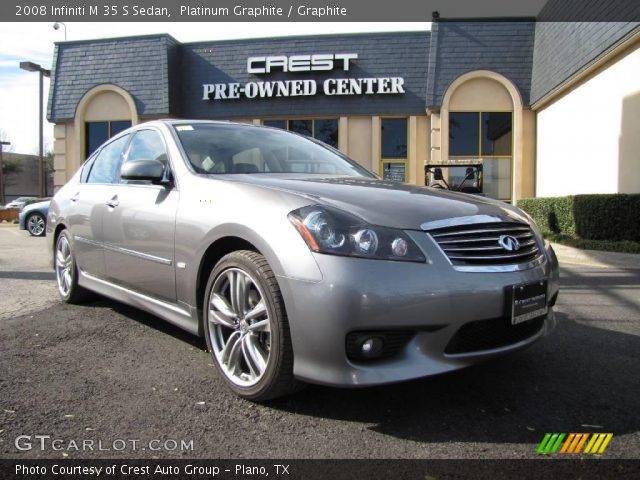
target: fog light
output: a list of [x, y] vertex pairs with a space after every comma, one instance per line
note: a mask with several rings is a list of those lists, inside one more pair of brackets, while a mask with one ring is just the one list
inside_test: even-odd
[[364, 340], [361, 345], [361, 352], [363, 357], [368, 358], [375, 358], [381, 354], [384, 343], [382, 339], [378, 337], [371, 337]]

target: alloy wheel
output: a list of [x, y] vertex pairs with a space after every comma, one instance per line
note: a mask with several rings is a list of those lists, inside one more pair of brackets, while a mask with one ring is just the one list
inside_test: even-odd
[[44, 218], [41, 215], [35, 214], [29, 217], [27, 221], [27, 228], [31, 235], [36, 236], [41, 236], [44, 231], [46, 226]]
[[269, 361], [271, 346], [271, 324], [263, 293], [255, 280], [246, 272], [238, 268], [230, 268], [221, 272], [215, 280], [208, 300], [207, 319], [209, 323], [210, 340], [213, 352], [222, 370], [229, 380], [238, 386], [247, 387], [254, 385], [263, 377]]
[[56, 247], [55, 259], [57, 284], [60, 294], [64, 297], [69, 297], [73, 283], [73, 260], [70, 245], [66, 235], [60, 235]]

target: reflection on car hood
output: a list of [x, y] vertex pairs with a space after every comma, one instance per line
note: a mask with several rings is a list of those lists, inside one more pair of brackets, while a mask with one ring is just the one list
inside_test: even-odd
[[330, 205], [357, 215], [371, 224], [406, 229], [420, 229], [422, 224], [454, 217], [465, 217], [477, 215], [487, 215], [506, 220], [527, 221], [518, 211], [508, 204], [479, 196], [415, 186], [375, 179], [347, 177], [328, 178], [305, 175], [262, 174], [228, 176], [229, 180], [280, 190], [307, 197], [313, 203]]
[[51, 200], [45, 200], [47, 201], [43, 201], [29, 204], [25, 206], [22, 210], [22, 212], [26, 212], [34, 210], [37, 210], [48, 209], [49, 205], [51, 202]]

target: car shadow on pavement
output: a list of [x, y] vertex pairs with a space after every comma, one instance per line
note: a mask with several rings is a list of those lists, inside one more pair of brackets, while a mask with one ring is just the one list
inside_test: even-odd
[[121, 315], [146, 326], [175, 338], [201, 350], [206, 350], [206, 343], [204, 339], [191, 334], [180, 328], [154, 315], [134, 307], [115, 301], [110, 300], [95, 294], [95, 300], [89, 304], [91, 307], [106, 308], [110, 309]]
[[298, 414], [363, 423], [371, 430], [395, 437], [421, 442], [437, 442], [458, 441], [528, 443], [536, 442], [547, 432], [611, 432], [618, 434], [639, 431], [640, 417], [630, 412], [637, 412], [640, 387], [640, 340], [638, 336], [593, 327], [570, 321], [565, 314], [558, 314], [560, 324], [554, 333], [527, 350], [460, 371], [400, 384], [360, 389], [340, 389], [312, 386], [295, 396], [270, 403], [271, 407]]

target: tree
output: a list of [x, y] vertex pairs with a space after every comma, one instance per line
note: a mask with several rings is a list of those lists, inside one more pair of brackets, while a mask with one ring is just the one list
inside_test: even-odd
[[23, 168], [22, 162], [18, 160], [12, 159], [8, 159], [3, 161], [2, 168], [4, 179], [6, 185], [6, 177], [10, 175], [15, 174], [22, 172]]
[[4, 195], [7, 176], [12, 173], [17, 172], [21, 170], [21, 166], [15, 162], [3, 161], [3, 152], [13, 150], [14, 147], [9, 142], [8, 136], [5, 130], [0, 128], [0, 141], [8, 143], [6, 144], [0, 144], [0, 170], [2, 174], [0, 176], [0, 204], [4, 204]]
[[2, 183], [0, 191], [0, 204], [5, 204], [4, 193], [6, 190], [7, 183], [11, 176], [22, 172], [23, 168], [22, 162], [14, 159], [4, 160], [3, 158], [2, 165]]
[[[0, 141], [5, 142], [9, 142], [10, 140], [6, 130], [0, 128]], [[2, 145], [2, 151], [5, 152], [11, 152], [15, 149], [14, 145], [10, 144], [11, 145]]]

